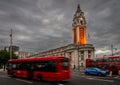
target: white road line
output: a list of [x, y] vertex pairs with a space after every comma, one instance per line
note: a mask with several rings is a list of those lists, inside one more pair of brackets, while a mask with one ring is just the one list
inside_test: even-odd
[[99, 78], [105, 78], [103, 77], [94, 77], [81, 75], [82, 76], [74, 75], [77, 77], [83, 77], [87, 79], [94, 80], [104, 81], [109, 82], [114, 82], [114, 80], [110, 80], [102, 79], [96, 79]]
[[96, 80], [109, 82], [114, 82], [114, 80], [109, 80], [99, 79], [91, 78], [87, 78], [85, 79]]
[[84, 74], [86, 73], [82, 73], [80, 74]]
[[115, 79], [120, 77], [118, 76], [114, 77]]
[[84, 77], [86, 76], [82, 76], [80, 77]]
[[88, 78], [85, 79], [91, 79], [91, 80], [95, 78], [88, 77]]
[[60, 84], [57, 85], [64, 85], [60, 83]]
[[5, 76], [0, 76], [2, 78], [9, 78], [11, 77]]
[[32, 84], [33, 82], [21, 79], [17, 79], [15, 80], [21, 81], [27, 83]]

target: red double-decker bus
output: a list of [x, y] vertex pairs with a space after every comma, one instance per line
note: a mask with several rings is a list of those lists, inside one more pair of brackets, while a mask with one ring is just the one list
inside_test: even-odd
[[47, 57], [43, 57], [31, 58], [17, 59], [9, 60], [8, 62], [7, 71], [8, 75], [13, 76], [25, 78], [27, 78], [39, 80], [55, 81], [57, 81], [66, 80], [70, 78], [70, 68], [69, 59], [65, 57], [51, 56]]
[[95, 66], [94, 62], [95, 64], [95, 60], [94, 59], [90, 59], [86, 58], [86, 62], [85, 60], [86, 66], [85, 65], [86, 69], [88, 67], [94, 67]]
[[92, 59], [86, 59], [86, 67], [97, 67], [103, 70], [113, 71], [111, 72], [115, 73], [119, 73], [117, 72], [120, 71], [120, 56], [103, 56], [105, 57], [101, 57]]

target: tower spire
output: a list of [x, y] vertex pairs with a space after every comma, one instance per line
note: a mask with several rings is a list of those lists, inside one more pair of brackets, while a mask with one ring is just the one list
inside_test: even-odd
[[78, 3], [77, 9], [74, 15], [73, 20], [72, 27], [73, 25], [73, 43], [76, 43], [81, 45], [82, 44], [86, 44], [86, 22], [84, 14], [84, 12], [82, 12], [81, 8], [80, 10], [80, 6]]
[[73, 25], [86, 25], [86, 20], [85, 19], [84, 12], [82, 12], [81, 8], [80, 10], [80, 5], [78, 4], [76, 12], [74, 15], [73, 20]]
[[80, 12], [81, 11], [80, 6], [78, 3], [77, 10], [76, 12]]

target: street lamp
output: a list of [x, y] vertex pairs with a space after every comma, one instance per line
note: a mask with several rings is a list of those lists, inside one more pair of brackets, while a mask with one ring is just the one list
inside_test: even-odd
[[111, 55], [113, 56], [114, 55], [113, 51], [114, 49], [116, 53], [117, 48], [114, 48], [112, 43], [111, 48], [111, 53], [112, 51]]
[[79, 69], [79, 45], [77, 45], [78, 57], [78, 71]]
[[12, 59], [12, 30], [11, 28], [10, 39], [10, 59]]

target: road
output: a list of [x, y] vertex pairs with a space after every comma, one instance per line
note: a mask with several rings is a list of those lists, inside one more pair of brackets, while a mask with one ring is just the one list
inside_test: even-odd
[[94, 76], [86, 75], [75, 72], [74, 71], [71, 75], [71, 78], [69, 80], [60, 82], [51, 82], [41, 81], [43, 82], [38, 81], [25, 79], [17, 78], [13, 78], [9, 77], [4, 73], [0, 73], [0, 85], [120, 85], [120, 78], [118, 77], [104, 77]]

